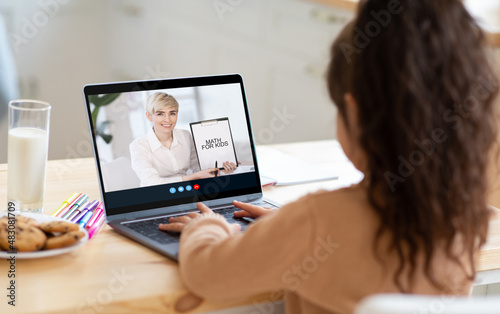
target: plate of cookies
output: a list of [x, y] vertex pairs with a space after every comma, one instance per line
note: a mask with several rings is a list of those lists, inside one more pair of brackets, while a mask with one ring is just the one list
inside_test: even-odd
[[[86, 230], [77, 224], [73, 223], [61, 218], [37, 213], [15, 213], [15, 219], [12, 214], [5, 213], [0, 213], [0, 258], [8, 258], [12, 255], [12, 251], [16, 251], [16, 259], [29, 259], [47, 257], [66, 253], [74, 250], [84, 245], [88, 239], [88, 234]], [[15, 241], [11, 240], [15, 229]]]

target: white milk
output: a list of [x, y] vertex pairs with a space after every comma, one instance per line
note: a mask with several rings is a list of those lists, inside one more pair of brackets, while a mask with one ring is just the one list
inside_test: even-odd
[[[8, 132], [8, 200], [18, 203], [23, 210], [24, 204], [33, 209], [38, 205], [41, 210], [43, 202], [45, 177], [48, 146], [48, 133], [44, 130], [32, 128], [21, 127], [12, 129]], [[20, 209], [16, 206], [16, 210]]]

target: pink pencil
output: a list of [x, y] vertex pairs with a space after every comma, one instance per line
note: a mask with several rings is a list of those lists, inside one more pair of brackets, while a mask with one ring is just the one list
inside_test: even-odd
[[94, 225], [103, 214], [103, 210], [101, 208], [97, 208], [93, 214], [86, 227], [87, 231], [88, 230], [94, 226]]
[[88, 231], [89, 235], [89, 239], [91, 239], [95, 234], [96, 236], [104, 224], [103, 223], [105, 219], [105, 215], [103, 213], [93, 227], [91, 227]]

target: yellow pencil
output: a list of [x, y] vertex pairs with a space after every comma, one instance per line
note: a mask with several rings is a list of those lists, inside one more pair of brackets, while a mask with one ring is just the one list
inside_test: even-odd
[[56, 216], [65, 208], [77, 198], [82, 193], [73, 193], [67, 200], [63, 202], [63, 203], [57, 210], [52, 213], [52, 216]]

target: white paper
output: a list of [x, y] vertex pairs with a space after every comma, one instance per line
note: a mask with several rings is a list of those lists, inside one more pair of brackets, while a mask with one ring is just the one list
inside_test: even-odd
[[191, 127], [201, 169], [214, 168], [217, 161], [217, 167], [222, 168], [224, 162], [228, 161], [237, 164], [237, 162], [228, 118], [223, 120], [215, 120], [191, 124]]
[[303, 161], [273, 148], [267, 147], [258, 147], [257, 151], [258, 155], [258, 162], [260, 175], [264, 182], [271, 183], [269, 179], [275, 180], [277, 185], [288, 185], [304, 183], [325, 180], [336, 179], [338, 178], [338, 174], [332, 171], [328, 171], [308, 162]]

